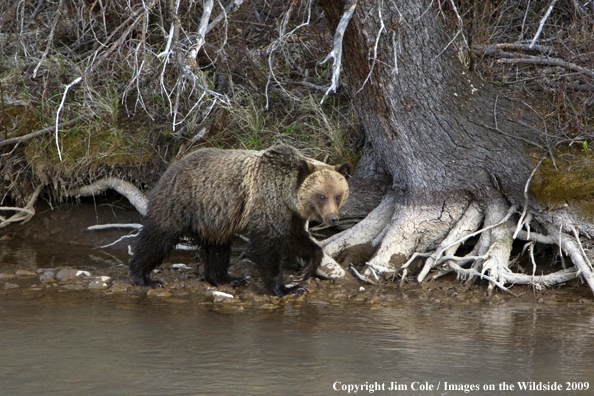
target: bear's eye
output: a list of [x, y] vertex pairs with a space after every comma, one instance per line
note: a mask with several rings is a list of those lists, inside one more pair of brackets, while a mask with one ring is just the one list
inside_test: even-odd
[[341, 200], [341, 195], [339, 194], [337, 195], [336, 196], [336, 200], [339, 201]]
[[326, 196], [321, 194], [319, 196], [319, 200], [322, 201], [324, 201], [326, 198]]

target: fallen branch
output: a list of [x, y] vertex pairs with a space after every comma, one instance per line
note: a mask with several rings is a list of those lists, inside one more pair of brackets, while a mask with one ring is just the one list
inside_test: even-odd
[[0, 141], [0, 147], [7, 145], [16, 144], [47, 134], [57, 129], [61, 129], [69, 127], [75, 125], [81, 121], [90, 117], [88, 116], [81, 116], [81, 117], [62, 123], [45, 128], [28, 134], [23, 136], [6, 139]]
[[138, 230], [144, 227], [140, 224], [136, 223], [129, 223], [127, 224], [110, 224], [96, 225], [87, 227], [87, 230], [92, 231], [111, 229], [115, 228], [118, 229], [131, 229]]
[[477, 52], [480, 52], [488, 56], [495, 56], [507, 50], [518, 51], [534, 51], [543, 53], [547, 54], [551, 54], [555, 53], [554, 48], [548, 46], [540, 45], [535, 45], [531, 47], [530, 45], [518, 43], [499, 43], [501, 44], [486, 45], [482, 46], [482, 45], [473, 46], [472, 49]]
[[148, 201], [146, 196], [135, 186], [133, 184], [123, 180], [112, 177], [108, 177], [97, 181], [90, 185], [69, 190], [65, 194], [65, 196], [69, 197], [93, 196], [107, 190], [112, 189], [127, 198], [129, 201], [142, 216], [146, 216], [147, 212], [147, 207]]
[[562, 67], [573, 71], [580, 72], [584, 73], [594, 78], [594, 70], [589, 69], [570, 62], [565, 61], [561, 59], [556, 58], [534, 57], [525, 56], [523, 57], [517, 57], [515, 54], [511, 57], [497, 60], [500, 63], [507, 63], [514, 64], [518, 63], [525, 64], [532, 64]]

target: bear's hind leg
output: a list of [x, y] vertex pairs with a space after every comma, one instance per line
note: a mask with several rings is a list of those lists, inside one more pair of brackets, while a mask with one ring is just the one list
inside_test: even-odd
[[230, 243], [222, 244], [215, 244], [201, 243], [201, 256], [204, 263], [204, 274], [207, 282], [214, 286], [225, 284], [235, 287], [245, 283], [246, 279], [242, 277], [237, 277], [229, 274], [228, 269], [230, 263], [231, 245]]
[[163, 260], [167, 257], [178, 239], [177, 235], [173, 236], [166, 233], [160, 232], [149, 224], [146, 224], [141, 231], [136, 245], [134, 250], [134, 254], [129, 264], [130, 272], [130, 276], [132, 283], [144, 287], [154, 288], [159, 287], [163, 287], [163, 283], [158, 280], [152, 280], [150, 277], [151, 272], [161, 264]]

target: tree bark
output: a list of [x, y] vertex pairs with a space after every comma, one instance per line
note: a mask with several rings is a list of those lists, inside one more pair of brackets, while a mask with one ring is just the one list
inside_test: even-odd
[[[386, 196], [360, 227], [354, 227], [325, 242], [326, 251], [332, 256], [343, 250], [372, 244], [374, 252], [366, 263], [365, 276], [372, 281], [381, 275], [393, 277], [414, 253], [430, 252], [419, 281], [436, 265], [444, 265], [443, 257], [453, 255], [464, 240], [462, 229], [468, 235], [482, 224], [485, 229], [473, 253], [473, 271], [491, 279], [491, 286], [501, 287], [506, 282], [516, 217], [512, 217], [515, 208], [530, 205], [531, 211], [538, 211], [538, 204], [525, 199], [524, 190], [533, 166], [525, 143], [535, 139], [525, 126], [529, 119], [528, 109], [501, 95], [466, 69], [458, 57], [442, 24], [437, 4], [428, 0], [397, 0], [388, 2], [359, 2], [344, 36], [343, 87], [354, 100], [365, 134], [368, 147], [361, 161], [365, 173], [367, 164], [381, 163], [392, 180]], [[340, 2], [322, 0], [321, 4], [331, 25], [336, 27], [345, 9]], [[462, 242], [447, 247], [448, 241], [462, 237]], [[451, 270], [462, 270], [451, 259]]]

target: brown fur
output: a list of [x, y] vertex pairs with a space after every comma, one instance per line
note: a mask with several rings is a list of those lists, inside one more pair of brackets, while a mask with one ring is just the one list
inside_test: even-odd
[[314, 273], [321, 260], [321, 250], [304, 231], [305, 221], [310, 218], [332, 225], [338, 220], [338, 210], [348, 196], [348, 186], [345, 179], [351, 168], [350, 164], [333, 167], [305, 157], [292, 147], [279, 145], [263, 151], [202, 149], [190, 154], [170, 167], [161, 178], [150, 194], [147, 217], [130, 265], [132, 280], [140, 285], [154, 287], [160, 284], [150, 280], [150, 272], [160, 264], [181, 236], [191, 237], [200, 245], [207, 280], [212, 284], [229, 283], [234, 284], [241, 281], [228, 275], [230, 244], [236, 234], [247, 234], [251, 241], [247, 254], [260, 270], [267, 288], [277, 295], [304, 291], [304, 287], [285, 288], [280, 271], [280, 257], [283, 253], [288, 257], [296, 256], [306, 262], [303, 279]]

